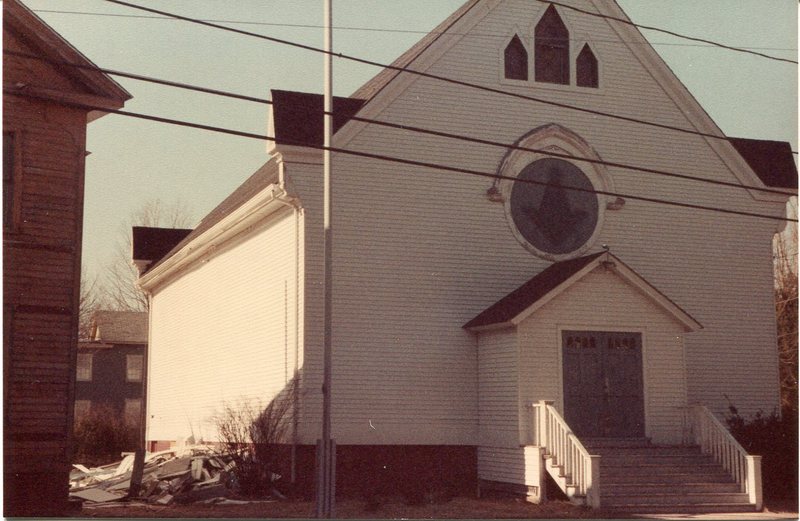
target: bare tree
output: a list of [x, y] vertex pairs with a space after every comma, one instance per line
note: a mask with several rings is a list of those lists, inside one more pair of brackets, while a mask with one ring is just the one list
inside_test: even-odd
[[89, 339], [91, 334], [91, 323], [94, 312], [102, 308], [102, 298], [97, 275], [89, 279], [85, 266], [83, 266], [81, 272], [79, 312], [79, 339], [84, 340]]
[[[775, 299], [778, 334], [779, 369], [781, 384], [781, 403], [783, 410], [797, 414], [798, 406], [798, 281], [797, 258], [798, 253], [797, 226], [791, 223], [784, 232], [777, 234], [774, 242], [775, 264]], [[797, 217], [797, 199], [793, 197], [788, 206], [788, 216]]]
[[135, 212], [123, 223], [120, 238], [117, 243], [114, 258], [105, 270], [103, 288], [105, 304], [108, 308], [123, 311], [145, 311], [149, 308], [146, 296], [137, 285], [138, 273], [131, 260], [132, 242], [131, 227], [137, 226], [176, 228], [186, 228], [190, 226], [192, 219], [192, 213], [186, 205], [179, 201], [169, 204], [164, 203], [159, 198], [148, 202]]

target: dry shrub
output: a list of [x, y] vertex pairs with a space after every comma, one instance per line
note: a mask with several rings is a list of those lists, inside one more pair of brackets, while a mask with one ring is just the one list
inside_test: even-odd
[[89, 412], [76, 421], [74, 428], [73, 461], [90, 466], [97, 466], [115, 462], [120, 460], [122, 452], [128, 452], [136, 450], [138, 439], [138, 431], [136, 426], [126, 423], [120, 412], [108, 405], [93, 405]]
[[240, 494], [251, 497], [259, 497], [273, 493], [276, 487], [275, 483], [280, 477], [280, 470], [286, 466], [282, 459], [287, 452], [280, 449], [288, 440], [296, 391], [296, 385], [293, 381], [274, 399], [265, 407], [246, 400], [238, 404], [225, 403], [221, 412], [212, 417], [219, 435], [220, 450], [233, 460], [235, 465], [231, 471], [232, 475], [231, 483]]

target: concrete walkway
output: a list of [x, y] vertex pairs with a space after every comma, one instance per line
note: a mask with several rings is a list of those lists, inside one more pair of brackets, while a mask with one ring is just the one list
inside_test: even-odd
[[644, 514], [638, 515], [634, 514], [633, 517], [644, 519], [675, 520], [738, 520], [742, 521], [751, 520], [769, 520], [798, 519], [798, 513], [784, 512], [776, 513], [774, 512], [765, 511], [761, 512], [739, 513], [690, 514]]

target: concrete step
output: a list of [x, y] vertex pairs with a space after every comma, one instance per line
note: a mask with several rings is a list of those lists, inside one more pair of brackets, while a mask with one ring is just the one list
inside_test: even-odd
[[663, 494], [724, 493], [741, 493], [740, 486], [733, 482], [718, 482], [700, 481], [695, 478], [691, 480], [679, 483], [663, 483], [652, 479], [646, 482], [628, 483], [615, 483], [601, 482], [601, 493], [603, 497], [622, 496], [645, 496]]
[[601, 490], [601, 505], [613, 508], [620, 506], [637, 505], [664, 505], [664, 506], [675, 505], [720, 504], [749, 504], [748, 499], [748, 495], [740, 492], [732, 493], [694, 493], [672, 494], [668, 493], [652, 494], [642, 494], [618, 495], [606, 496]]
[[609, 454], [605, 456], [601, 456], [601, 465], [614, 466], [636, 466], [644, 464], [649, 465], [677, 465], [710, 464], [717, 464], [710, 456], [686, 454], [682, 455], [658, 454], [643, 454], [627, 455], [629, 454], [615, 455]]
[[642, 476], [658, 475], [689, 474], [694, 473], [707, 474], [722, 473], [725, 471], [721, 467], [713, 462], [685, 463], [679, 464], [648, 463], [646, 462], [634, 465], [626, 465], [616, 462], [610, 461], [601, 462], [600, 468], [601, 478], [607, 476], [631, 475]]
[[624, 473], [604, 472], [601, 466], [601, 483], [604, 488], [608, 484], [618, 484], [657, 483], [666, 485], [670, 484], [693, 483], [702, 482], [709, 483], [733, 483], [732, 478], [726, 473], [716, 469], [706, 472], [700, 472], [695, 468], [687, 472], [664, 473], [642, 472], [632, 472]]
[[[637, 504], [620, 505], [613, 507], [608, 507], [610, 510], [628, 514], [719, 514], [756, 512], [754, 505], [738, 503], [734, 504], [724, 503], [699, 503], [701, 504], [683, 505], [677, 505], [669, 504], [665, 505]], [[723, 520], [726, 516], [720, 516]]]
[[610, 456], [621, 457], [645, 455], [655, 455], [668, 456], [672, 455], [679, 456], [695, 456], [699, 457], [703, 456], [698, 447], [676, 446], [652, 446], [648, 447], [626, 448], [600, 447], [587, 449], [590, 453], [602, 456]]
[[587, 449], [592, 448], [605, 448], [603, 447], [617, 448], [652, 447], [651, 442], [649, 438], [581, 438], [581, 442]]

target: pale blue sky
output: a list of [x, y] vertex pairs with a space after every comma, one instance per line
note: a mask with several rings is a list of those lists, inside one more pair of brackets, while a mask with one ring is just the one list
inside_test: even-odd
[[[109, 115], [89, 125], [84, 234], [84, 261], [93, 275], [109, 260], [126, 216], [155, 197], [165, 202], [181, 201], [193, 209], [196, 220], [202, 217], [268, 159], [262, 142]], [[22, 0], [99, 66], [267, 98], [270, 88], [322, 92], [321, 55], [177, 21], [41, 12], [49, 10], [136, 15], [145, 14], [99, 0]], [[725, 133], [732, 136], [789, 141], [797, 151], [797, 66], [675, 39], [667, 35], [643, 31], [647, 38]], [[788, 0], [618, 0], [633, 21], [741, 47], [759, 48], [777, 56], [797, 59], [797, 1]], [[258, 133], [266, 133], [267, 107], [117, 78], [135, 97], [125, 106], [128, 110]], [[322, 0], [174, 0], [168, 1], [132, 0], [137, 3], [198, 18], [289, 24], [319, 25], [322, 21]], [[460, 0], [334, 0], [335, 26], [429, 31], [464, 2]], [[335, 50], [388, 64], [423, 35], [413, 33], [341, 30], [335, 32]], [[335, 64], [335, 92], [346, 96], [378, 71], [374, 68], [337, 60]], [[247, 25], [235, 27], [321, 47], [321, 29]]]

